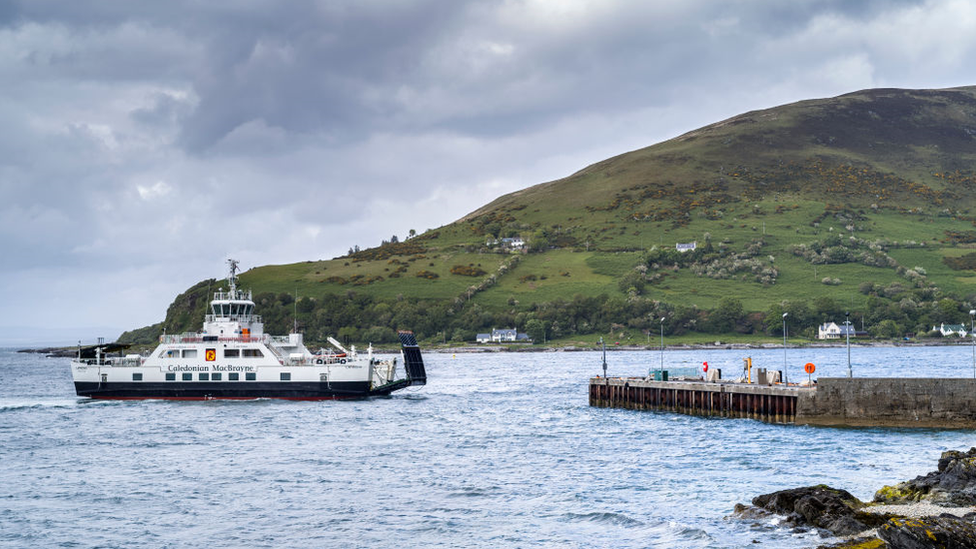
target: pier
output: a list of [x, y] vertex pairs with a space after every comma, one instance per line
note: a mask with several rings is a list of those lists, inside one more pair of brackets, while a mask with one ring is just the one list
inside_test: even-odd
[[593, 377], [589, 383], [589, 405], [597, 407], [666, 411], [691, 415], [754, 419], [774, 423], [790, 423], [825, 426], [897, 427], [976, 429], [976, 379], [966, 378], [819, 378], [811, 388], [775, 383], [771, 384], [694, 380], [666, 381], [635, 377]]
[[637, 410], [656, 410], [703, 416], [715, 416], [735, 418], [747, 418], [776, 423], [793, 423], [796, 417], [798, 400], [801, 393], [816, 390], [797, 386], [693, 381], [659, 381], [643, 378], [606, 378], [599, 377], [590, 379], [589, 392], [589, 405], [597, 407], [623, 408]]

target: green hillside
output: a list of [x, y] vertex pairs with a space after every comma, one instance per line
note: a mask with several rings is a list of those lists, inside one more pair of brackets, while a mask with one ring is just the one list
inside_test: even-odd
[[[424, 341], [472, 341], [476, 332], [514, 326], [540, 340], [592, 341], [601, 336], [624, 342], [643, 342], [661, 329], [677, 340], [753, 339], [779, 335], [781, 312], [790, 311], [791, 333], [812, 337], [819, 322], [842, 321], [845, 310], [876, 337], [921, 336], [934, 325], [966, 322], [976, 298], [976, 218], [971, 210], [976, 194], [976, 87], [939, 90], [870, 90], [747, 113], [658, 144], [599, 162], [568, 177], [505, 195], [451, 224], [402, 241], [360, 251], [333, 260], [254, 268], [241, 276], [243, 286], [252, 288], [269, 332], [286, 332], [296, 320], [312, 342], [336, 333], [351, 341], [392, 341], [394, 329], [413, 329]], [[170, 332], [198, 329], [209, 284], [205, 281], [179, 296], [162, 324], [124, 336], [136, 340], [164, 328]], [[511, 250], [500, 239], [523, 238], [524, 250]], [[695, 242], [695, 251], [677, 253], [675, 244]]]

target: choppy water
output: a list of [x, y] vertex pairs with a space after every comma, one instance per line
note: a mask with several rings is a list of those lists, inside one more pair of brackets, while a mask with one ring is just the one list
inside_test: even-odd
[[[711, 419], [668, 414], [589, 408], [586, 380], [599, 372], [599, 353], [538, 353], [471, 355], [427, 354], [429, 386], [366, 402], [242, 402], [92, 401], [75, 398], [67, 361], [0, 351], [0, 547], [503, 547], [754, 547], [811, 547], [823, 541], [814, 534], [796, 535], [774, 524], [755, 525], [728, 517], [734, 504], [771, 491], [821, 482], [844, 488], [866, 500], [882, 485], [932, 471], [942, 450], [976, 446], [975, 432], [895, 429], [841, 429], [770, 425], [751, 420]], [[853, 350], [855, 376], [972, 376], [969, 347], [930, 348]], [[706, 360], [730, 377], [749, 353], [758, 367], [781, 368], [783, 350], [761, 351], [685, 351], [665, 353], [666, 364], [693, 367]], [[819, 375], [847, 375], [846, 350], [789, 350], [792, 379], [803, 377], [800, 363], [816, 362]], [[661, 360], [656, 352], [609, 352], [610, 375], [641, 374]]]

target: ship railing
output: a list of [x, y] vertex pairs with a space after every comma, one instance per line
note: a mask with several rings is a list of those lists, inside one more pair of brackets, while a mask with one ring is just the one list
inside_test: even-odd
[[253, 323], [263, 323], [262, 315], [249, 314], [251, 315], [221, 315], [207, 314], [205, 317], [205, 322], [211, 323], [219, 321], [230, 322]]
[[242, 300], [252, 301], [252, 294], [251, 290], [238, 290], [235, 292], [214, 292], [214, 301], [244, 301]]
[[147, 357], [140, 356], [134, 357], [104, 357], [100, 359], [85, 359], [81, 360], [81, 363], [91, 366], [138, 367], [143, 365]]
[[196, 333], [187, 333], [175, 335], [165, 334], [160, 336], [160, 343], [165, 344], [197, 343], [206, 342], [225, 342], [248, 343], [268, 343], [268, 336], [251, 336], [247, 337], [239, 336], [212, 336]]

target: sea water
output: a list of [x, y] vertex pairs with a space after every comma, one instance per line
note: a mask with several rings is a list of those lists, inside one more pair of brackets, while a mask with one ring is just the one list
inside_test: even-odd
[[[879, 487], [933, 471], [941, 451], [976, 446], [973, 430], [849, 429], [766, 424], [755, 420], [693, 417], [669, 413], [590, 408], [587, 402], [588, 378], [602, 372], [599, 352], [425, 354], [429, 385], [370, 400], [313, 402], [272, 401], [96, 401], [75, 398], [68, 361], [2, 350], [0, 354], [0, 547], [385, 547], [659, 548], [812, 547], [824, 541], [815, 533], [795, 533], [773, 519], [759, 522], [730, 517], [734, 505], [775, 490], [825, 483], [869, 501]], [[786, 370], [794, 381], [804, 378], [803, 363], [816, 363], [815, 377], [847, 375], [847, 349], [693, 350], [664, 352], [665, 367], [697, 368], [706, 360], [726, 378], [739, 375], [743, 357], [751, 355], [757, 367]], [[973, 377], [971, 348], [959, 347], [853, 349], [854, 376]], [[609, 375], [641, 375], [660, 366], [658, 351], [607, 353]]]

